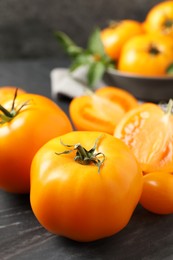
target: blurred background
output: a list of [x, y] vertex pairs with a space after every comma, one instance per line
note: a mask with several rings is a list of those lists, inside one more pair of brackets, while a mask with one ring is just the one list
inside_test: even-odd
[[150, 8], [162, 1], [154, 0], [72, 0], [28, 0], [0, 0], [0, 59], [21, 59], [44, 58], [50, 57], [61, 58], [65, 55], [62, 49], [55, 39], [53, 34], [56, 30], [60, 30], [68, 34], [75, 42], [84, 47], [88, 37], [94, 27], [98, 25], [101, 29], [106, 26], [109, 20], [118, 20], [128, 18], [143, 21]]

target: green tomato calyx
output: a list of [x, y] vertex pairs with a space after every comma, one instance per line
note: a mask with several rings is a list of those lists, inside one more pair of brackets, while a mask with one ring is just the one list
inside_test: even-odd
[[96, 152], [97, 146], [98, 148], [98, 143], [100, 139], [100, 138], [101, 137], [97, 138], [94, 145], [90, 150], [86, 150], [80, 143], [73, 145], [64, 144], [60, 138], [60, 141], [62, 145], [73, 149], [66, 150], [62, 152], [58, 153], [56, 152], [57, 155], [66, 154], [68, 154], [74, 151], [76, 151], [76, 154], [74, 158], [75, 161], [83, 165], [88, 165], [93, 164], [97, 166], [98, 168], [98, 173], [100, 173], [100, 169], [103, 164], [105, 160], [105, 155], [101, 152]]

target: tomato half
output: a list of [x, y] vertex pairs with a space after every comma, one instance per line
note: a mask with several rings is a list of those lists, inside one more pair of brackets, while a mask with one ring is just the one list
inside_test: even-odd
[[106, 132], [112, 135], [115, 128], [115, 127], [120, 120], [124, 114], [125, 112], [122, 106], [121, 106], [117, 103], [113, 102], [108, 99], [103, 97], [96, 94], [90, 94], [92, 95], [76, 97], [72, 100], [69, 106], [69, 111], [71, 119], [74, 125], [77, 130], [100, 131]]
[[28, 193], [30, 190], [30, 164], [37, 150], [46, 142], [50, 139], [57, 136], [68, 132], [72, 130], [71, 123], [65, 114], [54, 102], [47, 98], [39, 95], [29, 94], [23, 94], [16, 97], [13, 108], [12, 108], [13, 100], [9, 100], [3, 103], [2, 104], [5, 109], [10, 112], [9, 116], [4, 114], [1, 107], [0, 120], [1, 120], [0, 129], [0, 188], [10, 192], [21, 193]]
[[140, 204], [146, 209], [154, 213], [159, 214], [172, 214], [173, 212], [173, 174], [165, 172], [154, 172], [146, 174], [143, 178], [143, 182], [144, 181], [142, 194], [140, 200]]
[[[155, 104], [151, 103], [145, 103], [135, 108], [126, 113], [115, 129], [114, 135], [124, 141], [128, 145], [135, 155], [139, 162], [144, 173], [156, 171], [164, 171], [173, 172], [173, 117], [170, 112], [170, 111], [164, 112], [161, 107]], [[169, 109], [171, 110], [172, 104]], [[170, 105], [172, 102], [170, 100]]]
[[133, 154], [127, 146], [121, 141], [108, 134], [100, 132], [81, 131], [75, 131], [51, 140], [43, 146], [36, 154], [32, 162], [31, 169], [31, 188], [30, 199], [32, 208], [35, 215], [39, 222], [49, 231], [59, 235], [64, 236], [77, 241], [92, 241], [112, 235], [119, 231], [127, 225], [138, 202], [142, 191], [142, 175], [138, 164]]
[[124, 110], [126, 112], [138, 106], [138, 101], [131, 93], [127, 91], [116, 87], [111, 86], [107, 86], [105, 87], [99, 88], [94, 92], [99, 96], [104, 97], [116, 104], [120, 105]]

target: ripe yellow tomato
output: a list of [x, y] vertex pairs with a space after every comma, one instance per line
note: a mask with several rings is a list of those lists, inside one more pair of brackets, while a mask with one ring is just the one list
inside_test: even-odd
[[30, 198], [32, 210], [40, 223], [49, 231], [58, 235], [64, 236], [77, 241], [92, 241], [113, 235], [124, 228], [129, 221], [140, 198], [142, 190], [143, 178], [139, 165], [130, 149], [121, 141], [111, 135], [102, 132], [80, 131], [74, 131], [51, 140], [43, 146], [36, 154], [32, 162], [31, 169], [31, 187]]
[[164, 1], [156, 5], [152, 8], [149, 11], [144, 22], [144, 28], [147, 32], [151, 33], [155, 32], [160, 33], [164, 35], [168, 35], [172, 37], [173, 37], [173, 1]]
[[25, 93], [21, 95], [17, 96], [15, 100], [13, 98], [3, 102], [0, 107], [0, 184], [0, 188], [12, 193], [29, 193], [30, 189], [30, 165], [33, 158], [38, 149], [45, 143], [52, 138], [65, 133], [72, 131], [72, 127], [70, 121], [64, 112], [51, 100], [43, 96], [34, 94]]
[[105, 50], [108, 56], [114, 60], [116, 60], [119, 58], [122, 46], [123, 46], [126, 41], [136, 35], [143, 33], [143, 28], [141, 23], [137, 21], [133, 20], [123, 20], [121, 21], [112, 23], [109, 27], [104, 28], [101, 32], [101, 39], [103, 43]]
[[118, 68], [120, 71], [149, 76], [160, 76], [167, 75], [167, 70], [172, 63], [173, 65], [173, 40], [169, 37], [153, 34], [146, 34], [144, 35], [136, 36], [131, 39], [123, 46], [120, 58], [118, 64]]

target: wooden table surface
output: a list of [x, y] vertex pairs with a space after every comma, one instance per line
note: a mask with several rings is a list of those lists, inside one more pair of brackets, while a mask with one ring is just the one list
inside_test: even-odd
[[[161, 216], [153, 214], [148, 212], [138, 205], [128, 225], [123, 230], [111, 237], [93, 242], [89, 243], [80, 243], [61, 237], [57, 236], [46, 231], [37, 221], [30, 207], [29, 195], [18, 195], [7, 193], [1, 190], [0, 193], [0, 260], [75, 260], [87, 260], [91, 259], [98, 260], [102, 259], [109, 260], [122, 260], [126, 259], [135, 260], [164, 260], [173, 259], [173, 215]], [[0, 61], [0, 85], [12, 85], [22, 87], [28, 91], [45, 95], [51, 98], [50, 83], [49, 73], [52, 68], [57, 67], [63, 67], [68, 65], [67, 61], [47, 60], [38, 60], [22, 61]], [[57, 102], [64, 110], [68, 114], [68, 100], [57, 100]]]

